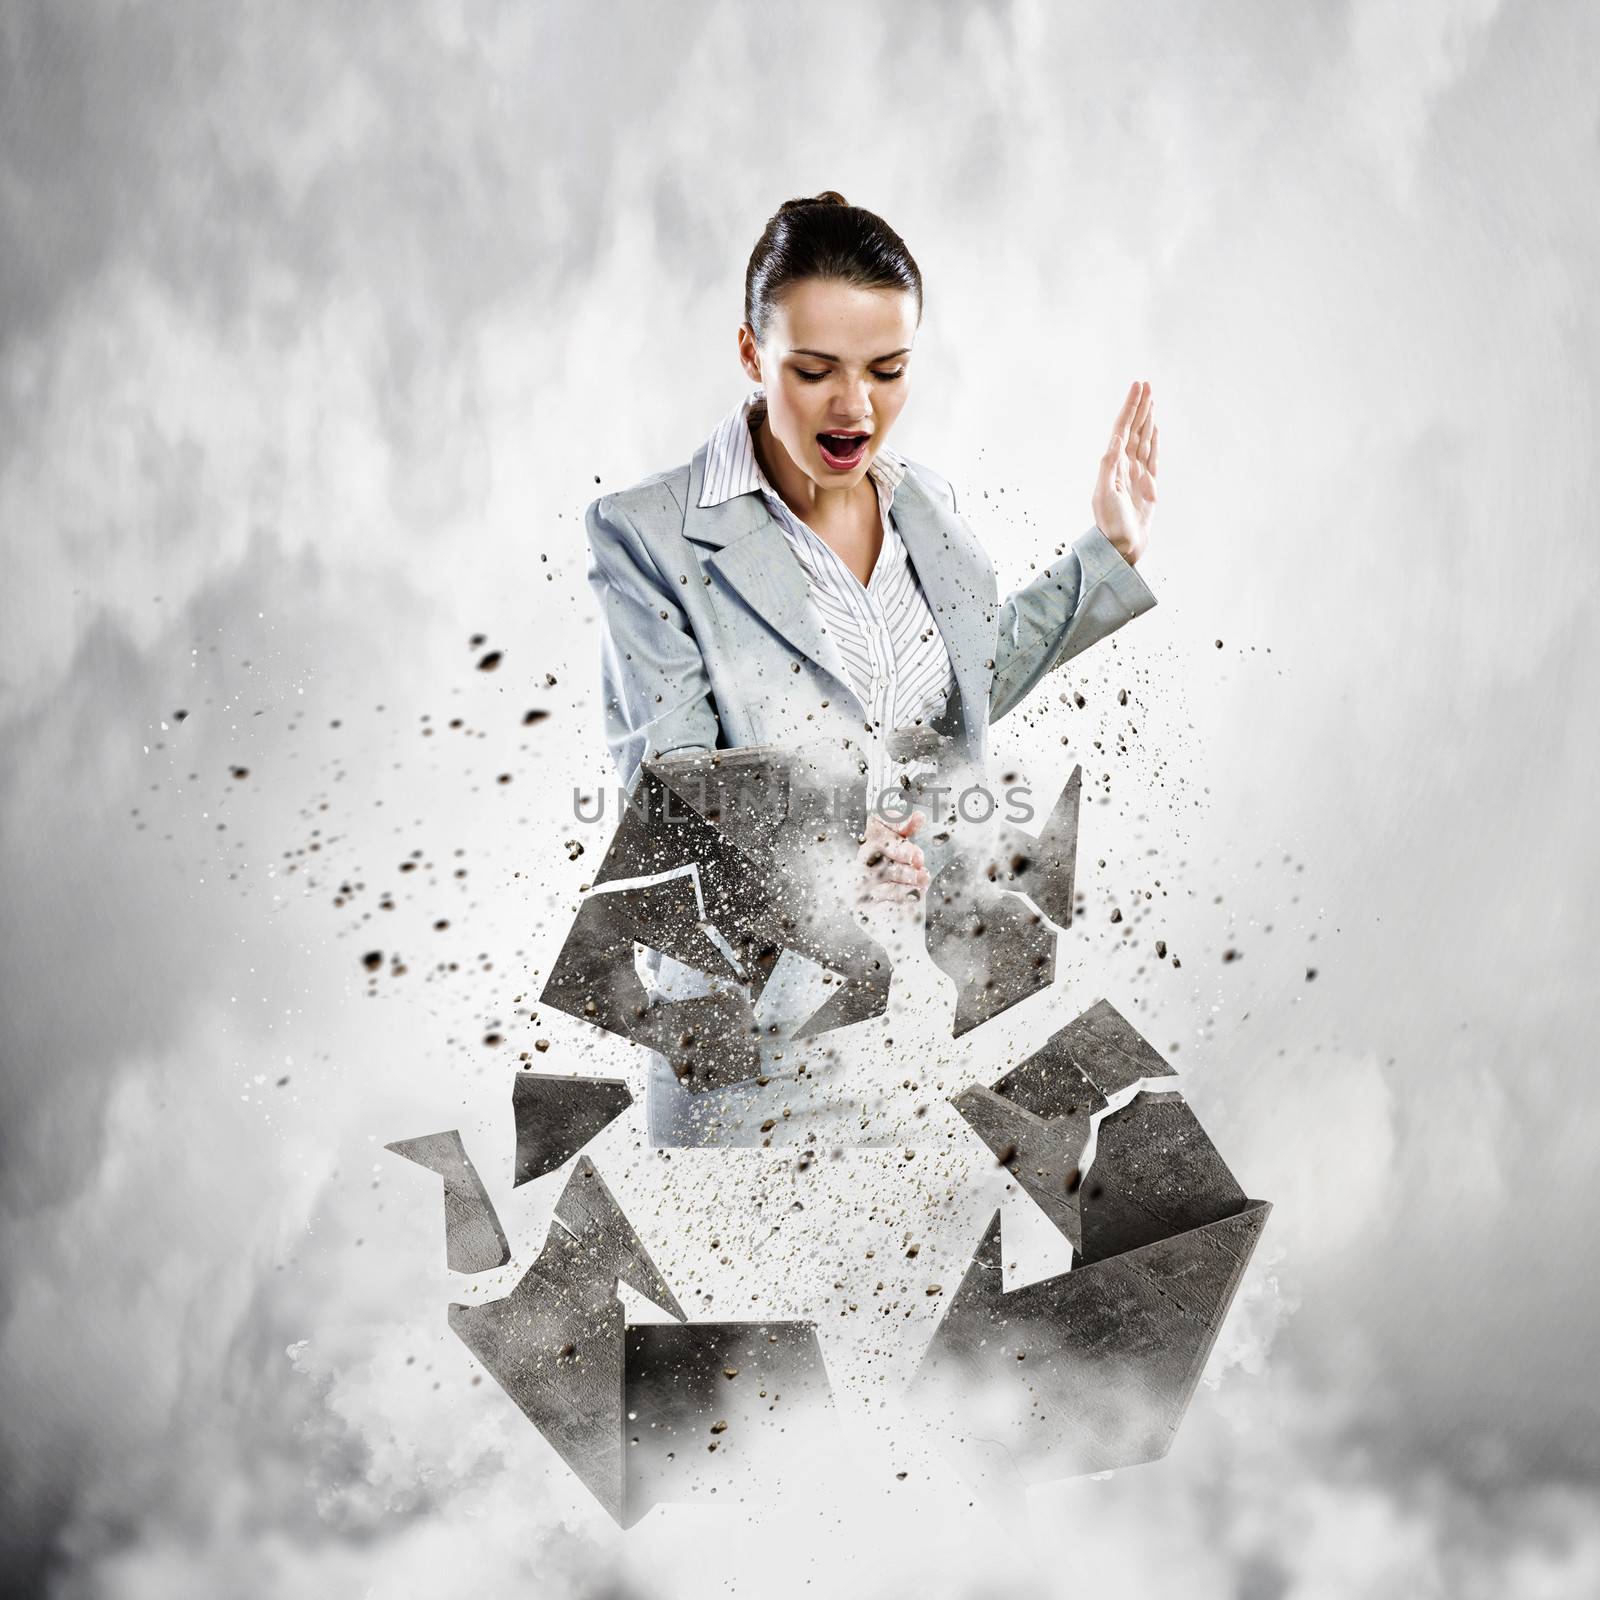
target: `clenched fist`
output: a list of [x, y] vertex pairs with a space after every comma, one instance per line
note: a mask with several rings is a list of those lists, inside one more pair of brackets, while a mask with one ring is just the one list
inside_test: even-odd
[[913, 811], [902, 823], [890, 824], [874, 812], [868, 815], [863, 840], [857, 854], [862, 871], [860, 898], [862, 903], [870, 901], [906, 903], [920, 903], [931, 881], [921, 848], [910, 840], [926, 820], [922, 813]]

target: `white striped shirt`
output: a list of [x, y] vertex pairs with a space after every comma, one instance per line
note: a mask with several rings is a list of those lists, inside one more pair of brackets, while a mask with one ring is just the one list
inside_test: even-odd
[[904, 459], [882, 446], [867, 468], [878, 497], [883, 533], [879, 555], [865, 587], [833, 549], [792, 511], [772, 487], [757, 460], [751, 432], [765, 412], [765, 391], [758, 386], [721, 421], [709, 440], [700, 507], [713, 506], [744, 492], [760, 492], [809, 580], [810, 595], [826, 633], [835, 641], [868, 721], [884, 733], [929, 721], [943, 711], [955, 682], [949, 654], [891, 515], [894, 492], [907, 470]]

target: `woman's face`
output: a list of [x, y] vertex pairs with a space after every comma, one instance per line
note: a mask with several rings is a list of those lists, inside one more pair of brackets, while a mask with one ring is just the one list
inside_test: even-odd
[[811, 278], [792, 283], [770, 317], [765, 341], [757, 346], [748, 322], [739, 329], [740, 358], [748, 375], [765, 388], [769, 431], [795, 466], [822, 489], [849, 488], [861, 480], [904, 406], [909, 389], [911, 352], [920, 310], [915, 293], [900, 288], [864, 289], [833, 280]]

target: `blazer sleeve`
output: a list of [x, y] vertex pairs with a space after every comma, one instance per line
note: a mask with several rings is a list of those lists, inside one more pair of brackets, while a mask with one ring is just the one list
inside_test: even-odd
[[1092, 526], [1077, 539], [1067, 553], [1003, 602], [999, 610], [990, 701], [990, 722], [997, 721], [1022, 701], [1047, 674], [1158, 603], [1145, 581], [1097, 526]]
[[600, 610], [602, 683], [607, 743], [625, 787], [631, 792], [643, 762], [673, 750], [691, 748], [716, 749], [720, 728], [704, 660], [684, 609], [655, 562], [630, 515], [616, 496], [604, 496], [589, 505], [585, 519], [589, 550], [587, 575]]

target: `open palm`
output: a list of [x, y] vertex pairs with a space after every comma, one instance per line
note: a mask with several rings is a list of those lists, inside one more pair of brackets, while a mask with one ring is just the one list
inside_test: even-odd
[[1148, 383], [1135, 380], [1119, 412], [1109, 446], [1102, 457], [1091, 502], [1096, 525], [1130, 564], [1136, 563], [1146, 548], [1157, 495], [1156, 483], [1158, 431], [1154, 423], [1152, 389]]

